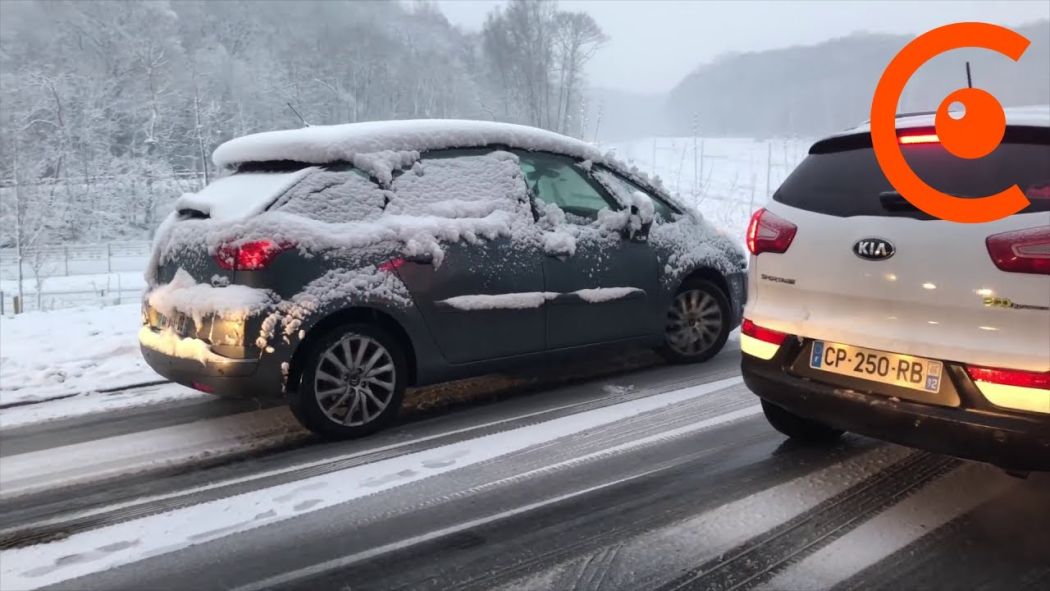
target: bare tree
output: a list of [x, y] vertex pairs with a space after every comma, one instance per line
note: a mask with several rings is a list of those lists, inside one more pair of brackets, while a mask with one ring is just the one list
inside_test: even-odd
[[584, 67], [607, 37], [588, 14], [557, 10], [557, 3], [544, 1], [512, 0], [506, 6], [491, 13], [483, 29], [484, 46], [490, 65], [490, 74], [503, 88], [504, 117], [565, 133], [582, 132], [572, 119], [578, 116], [582, 93]]
[[602, 44], [607, 41], [607, 37], [588, 13], [557, 12], [555, 16], [556, 25], [555, 35], [559, 66], [558, 118], [559, 124], [557, 130], [565, 134], [569, 132], [572, 108], [582, 85], [584, 67], [593, 57]]

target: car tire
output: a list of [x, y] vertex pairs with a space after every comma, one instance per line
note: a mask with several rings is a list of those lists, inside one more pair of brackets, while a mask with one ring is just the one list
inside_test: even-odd
[[825, 444], [834, 442], [845, 432], [816, 421], [799, 416], [781, 407], [766, 401], [762, 399], [761, 403], [763, 411], [767, 420], [774, 429], [792, 439], [803, 443], [814, 444]]
[[381, 327], [354, 322], [331, 330], [310, 344], [303, 361], [300, 384], [288, 395], [291, 411], [305, 428], [327, 439], [347, 439], [365, 436], [387, 427], [398, 415], [407, 380], [406, 358], [401, 343]]
[[706, 361], [722, 350], [732, 329], [732, 309], [728, 297], [716, 284], [705, 280], [689, 280], [684, 283], [674, 297], [665, 317], [665, 344], [658, 350], [665, 358], [674, 363], [693, 363]]

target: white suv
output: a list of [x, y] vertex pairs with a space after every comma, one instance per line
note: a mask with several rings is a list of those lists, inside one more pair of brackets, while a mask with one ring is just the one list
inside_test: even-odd
[[1007, 109], [1007, 128], [1002, 144], [988, 156], [972, 161], [951, 156], [937, 141], [932, 115], [901, 116], [897, 124], [901, 147], [912, 169], [936, 190], [959, 196], [988, 196], [1016, 183], [1031, 201], [1024, 211], [991, 223], [965, 224], [933, 219], [895, 193], [878, 166], [867, 125], [816, 142], [803, 162], [777, 190], [767, 208], [755, 212], [746, 236], [750, 252], [749, 295], [742, 326], [743, 374], [747, 386], [761, 398], [765, 414], [774, 428], [791, 437], [810, 441], [831, 440], [848, 431], [1022, 471], [1050, 469], [1050, 107]]

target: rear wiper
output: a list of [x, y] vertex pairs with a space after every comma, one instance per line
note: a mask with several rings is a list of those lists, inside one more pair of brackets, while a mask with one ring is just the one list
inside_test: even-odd
[[918, 211], [917, 207], [905, 198], [897, 191], [884, 191], [879, 194], [879, 200], [884, 210], [891, 211]]
[[208, 213], [192, 208], [184, 208], [178, 210], [177, 213], [178, 219], [182, 220], [193, 219], [207, 219], [211, 217]]

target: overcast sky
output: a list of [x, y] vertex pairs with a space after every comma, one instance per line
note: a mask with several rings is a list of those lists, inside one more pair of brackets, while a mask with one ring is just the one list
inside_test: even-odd
[[[696, 66], [726, 52], [769, 49], [801, 44], [809, 44], [859, 31], [917, 34], [943, 24], [962, 21], [984, 21], [1009, 26], [1050, 18], [1050, 0], [998, 2], [992, 1], [822, 1], [722, 2], [689, 0], [560, 0], [562, 9], [589, 12], [611, 39], [592, 61], [589, 72], [591, 85], [650, 93], [667, 92]], [[439, 6], [453, 23], [471, 30], [479, 30], [489, 10], [505, 0], [436, 0]]]

